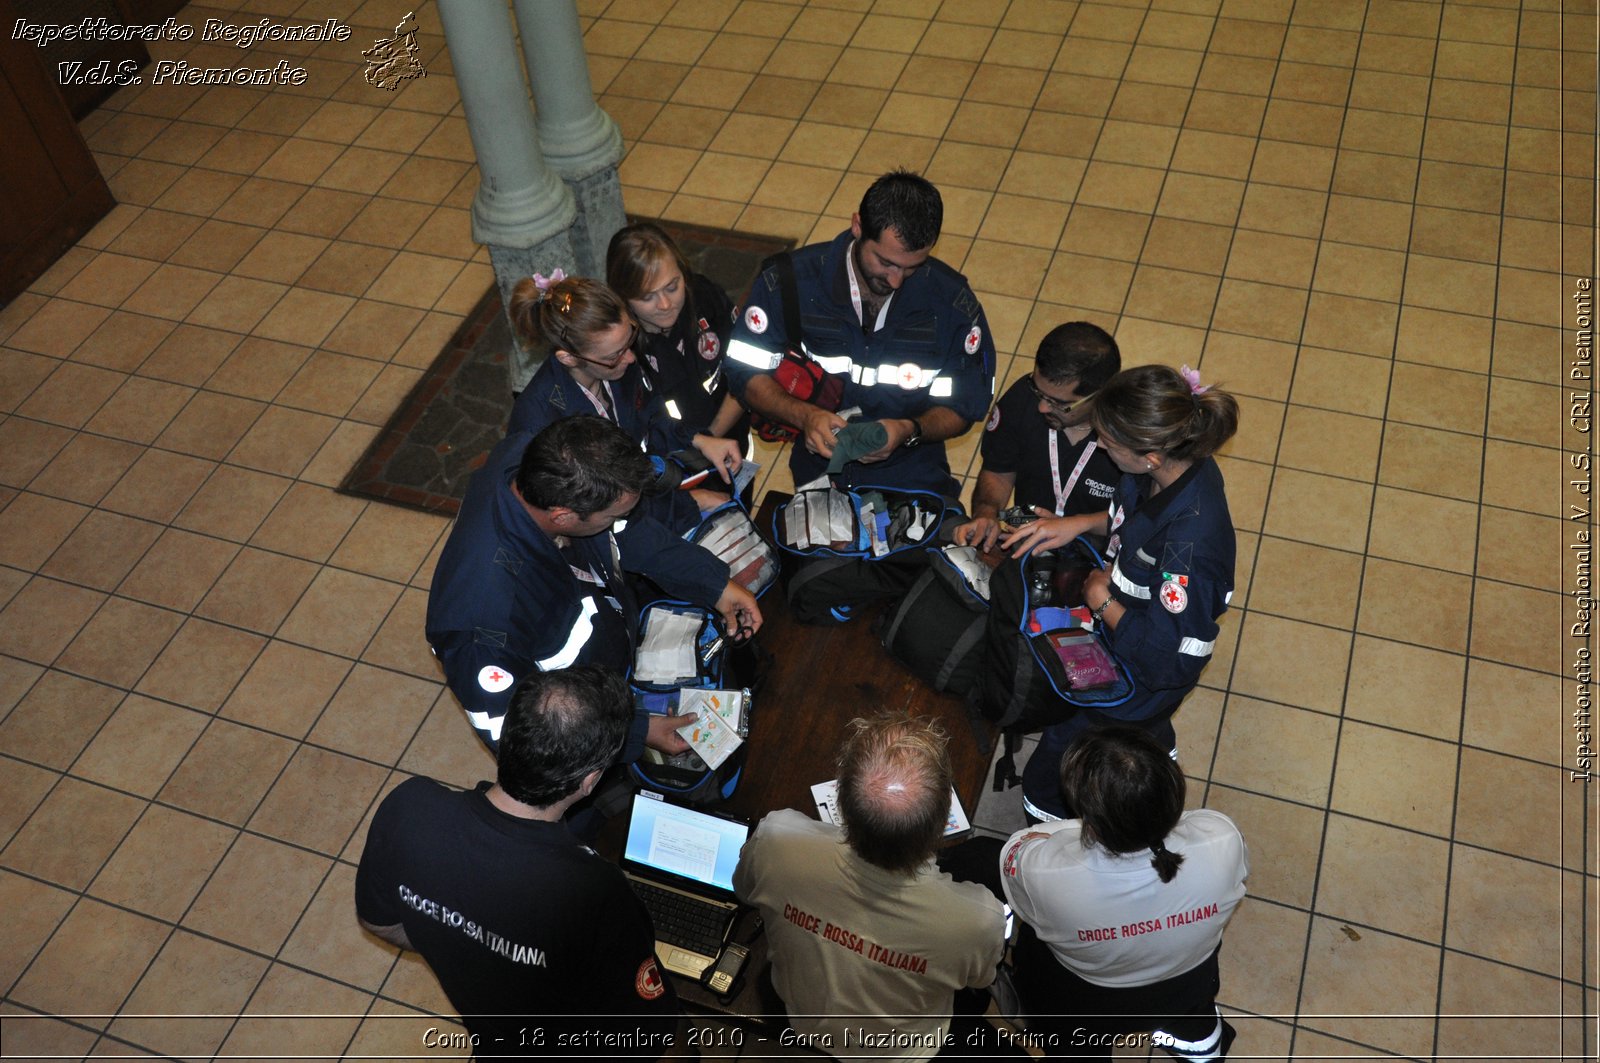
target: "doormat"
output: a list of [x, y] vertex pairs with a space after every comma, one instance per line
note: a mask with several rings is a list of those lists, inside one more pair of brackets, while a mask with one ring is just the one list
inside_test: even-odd
[[[342, 492], [452, 516], [458, 512], [469, 478], [503, 436], [511, 407], [509, 368], [512, 338], [498, 287], [492, 284], [341, 484]], [[736, 304], [741, 302], [762, 259], [794, 246], [793, 240], [656, 220], [679, 245], [691, 267], [724, 288]]]

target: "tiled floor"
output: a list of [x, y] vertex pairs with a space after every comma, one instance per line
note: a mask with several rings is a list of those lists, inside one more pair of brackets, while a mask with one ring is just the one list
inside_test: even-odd
[[[1249, 1056], [1592, 1057], [1596, 934], [1592, 791], [1564, 781], [1574, 746], [1563, 593], [1572, 574], [1564, 451], [1589, 442], [1564, 426], [1574, 275], [1593, 272], [1595, 14], [1588, 0], [1429, 3], [1394, 0], [1156, 0], [1151, 4], [1042, 0], [584, 0], [592, 78], [631, 149], [621, 171], [630, 211], [810, 239], [836, 233], [871, 176], [897, 164], [926, 170], [947, 199], [942, 257], [966, 272], [987, 306], [1008, 382], [1049, 326], [1083, 316], [1114, 328], [1131, 361], [1189, 362], [1242, 397], [1245, 425], [1223, 459], [1240, 538], [1239, 588], [1216, 658], [1178, 720], [1192, 798], [1237, 818], [1254, 850], [1251, 896], [1228, 931], [1223, 990]], [[388, 32], [409, 3], [306, 3], [300, 18], [348, 17], [355, 40], [307, 48], [260, 43], [249, 59], [287, 57], [311, 71], [304, 87], [125, 89], [82, 125], [121, 206], [0, 316], [0, 983], [6, 1054], [418, 1054], [427, 1012], [446, 1008], [424, 965], [362, 936], [351, 917], [352, 860], [374, 801], [411, 772], [471, 783], [490, 767], [428, 660], [420, 620], [444, 521], [330, 491], [491, 279], [467, 217], [477, 178], [456, 85], [431, 6], [421, 12], [428, 77], [389, 95], [363, 83], [358, 44]], [[158, 56], [235, 66], [236, 48], [159, 44]], [[233, 20], [295, 14], [294, 0], [259, 0]], [[952, 448], [961, 467], [972, 465], [972, 437]]]

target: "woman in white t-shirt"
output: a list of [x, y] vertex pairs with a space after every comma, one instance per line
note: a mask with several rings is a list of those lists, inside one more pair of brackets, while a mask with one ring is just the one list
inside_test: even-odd
[[1048, 1055], [1109, 1059], [1119, 1036], [1140, 1032], [1175, 1056], [1200, 1062], [1223, 1059], [1235, 1033], [1214, 1005], [1220, 983], [1217, 955], [1225, 925], [1245, 893], [1249, 856], [1237, 826], [1225, 815], [1208, 809], [1184, 812], [1185, 778], [1168, 752], [1145, 731], [1124, 725], [1087, 732], [1070, 746], [1061, 760], [1061, 783], [1066, 802], [1080, 818], [1050, 822], [1015, 834], [1002, 851], [1000, 872], [1004, 893], [1024, 926], [1017, 945], [1015, 982], [1031, 1032]]

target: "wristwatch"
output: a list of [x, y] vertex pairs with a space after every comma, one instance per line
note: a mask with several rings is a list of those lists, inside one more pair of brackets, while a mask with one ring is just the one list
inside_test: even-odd
[[911, 435], [902, 442], [902, 446], [908, 448], [918, 446], [922, 441], [923, 430], [919, 418], [908, 418], [911, 422], [913, 427]]

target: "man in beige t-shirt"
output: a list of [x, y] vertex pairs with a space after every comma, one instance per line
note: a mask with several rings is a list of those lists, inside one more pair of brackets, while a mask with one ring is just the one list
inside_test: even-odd
[[839, 758], [839, 805], [842, 829], [788, 809], [767, 815], [745, 847], [733, 880], [739, 897], [760, 909], [768, 933], [773, 983], [803, 1044], [835, 1055], [914, 1059], [931, 1057], [947, 1044], [958, 1055], [966, 1046], [948, 1035], [955, 991], [990, 985], [1004, 946], [1004, 911], [1000, 900], [979, 884], [957, 882], [936, 868], [933, 857], [949, 815], [952, 776], [945, 732], [932, 720], [887, 713], [853, 721]]

